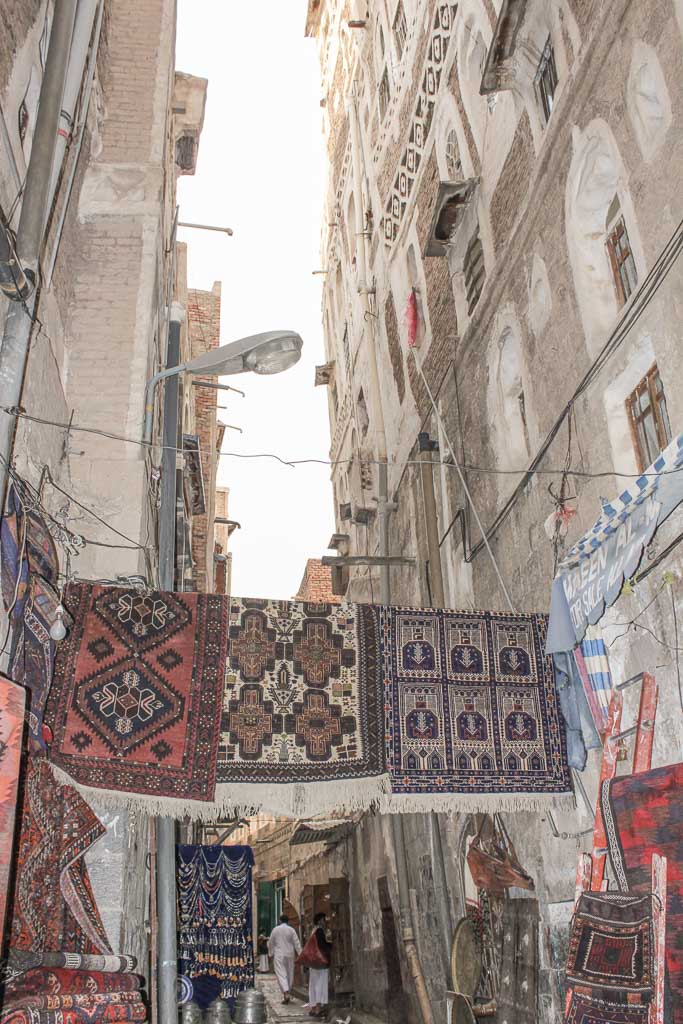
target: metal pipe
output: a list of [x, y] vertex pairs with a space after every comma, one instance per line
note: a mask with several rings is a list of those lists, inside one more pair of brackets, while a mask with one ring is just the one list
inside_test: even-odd
[[201, 380], [192, 380], [192, 387], [207, 388], [217, 390], [223, 390], [235, 392], [244, 398], [245, 396], [245, 392], [232, 386]]
[[[164, 394], [164, 408], [161, 501], [159, 531], [159, 579], [161, 590], [174, 590], [175, 562], [176, 496], [176, 451], [178, 424], [178, 404], [179, 382], [177, 372], [173, 374], [179, 362], [181, 327], [185, 312], [181, 303], [173, 302], [170, 311], [167, 352], [167, 369], [171, 370]], [[156, 818], [157, 854], [156, 886], [158, 919], [158, 952], [157, 975], [159, 1024], [175, 1024], [177, 1020], [177, 955], [176, 908], [175, 821], [171, 817]]]
[[228, 236], [233, 236], [233, 230], [228, 227], [224, 227], [186, 222], [178, 222], [178, 227], [206, 230], [228, 234]]
[[420, 477], [422, 490], [424, 521], [428, 552], [430, 600], [433, 607], [443, 608], [445, 604], [445, 597], [438, 531], [438, 523], [433, 474], [432, 445], [427, 434], [420, 434], [418, 439], [419, 444]]
[[60, 112], [60, 124], [58, 130], [50, 186], [51, 194], [55, 191], [66, 151], [71, 142], [76, 108], [83, 82], [83, 75], [97, 10], [98, 0], [78, 0], [69, 55], [69, 59]]
[[[39, 103], [29, 165], [27, 172], [17, 236], [17, 253], [24, 268], [36, 272], [39, 258], [48, 203], [51, 198], [48, 194], [69, 52], [77, 0], [55, 0], [53, 21]], [[26, 304], [12, 303], [7, 311], [0, 357], [0, 405], [9, 408], [19, 407], [25, 376], [36, 300], [35, 291]], [[17, 416], [8, 413], [0, 418], [0, 507], [4, 504], [7, 470], [11, 457]]]
[[69, 170], [66, 182], [62, 184], [62, 190], [64, 194], [54, 235], [54, 240], [49, 258], [44, 262], [44, 277], [45, 285], [48, 289], [51, 284], [62, 236], [64, 225], [69, 208], [70, 198], [78, 166], [84, 138], [97, 61], [97, 56], [102, 27], [104, 11], [104, 0], [102, 0], [99, 7], [89, 60], [83, 96], [79, 114], [79, 122], [74, 136], [75, 144], [73, 157], [70, 163]]

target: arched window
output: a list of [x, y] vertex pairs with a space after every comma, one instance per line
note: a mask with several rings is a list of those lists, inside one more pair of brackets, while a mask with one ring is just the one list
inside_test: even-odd
[[528, 403], [524, 385], [521, 347], [517, 333], [507, 326], [494, 344], [490, 359], [491, 374], [490, 381], [490, 405], [496, 445], [497, 464], [507, 469], [523, 470], [527, 465], [530, 452], [530, 444], [528, 420]]
[[596, 119], [582, 132], [574, 129], [574, 153], [568, 174], [565, 207], [569, 253], [574, 277], [575, 290], [590, 353], [597, 352], [614, 323], [618, 310], [636, 285], [643, 262], [635, 215], [626, 184], [627, 177], [616, 143], [605, 121]]

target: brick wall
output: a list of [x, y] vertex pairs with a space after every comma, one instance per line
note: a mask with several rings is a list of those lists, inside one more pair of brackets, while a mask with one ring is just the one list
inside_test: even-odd
[[490, 214], [494, 235], [496, 253], [504, 246], [508, 239], [513, 226], [525, 204], [535, 157], [530, 121], [526, 110], [517, 125], [516, 132], [491, 201]]
[[332, 585], [331, 568], [322, 564], [320, 559], [311, 558], [307, 560], [305, 571], [294, 600], [327, 603], [340, 603], [340, 598], [332, 593]]

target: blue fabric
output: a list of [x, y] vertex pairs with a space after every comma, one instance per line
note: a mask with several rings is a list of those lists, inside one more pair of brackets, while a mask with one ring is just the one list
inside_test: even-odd
[[566, 731], [567, 757], [570, 767], [582, 771], [585, 767], [587, 759], [587, 750], [600, 748], [602, 744], [594, 723], [581, 678], [579, 674], [572, 654], [568, 652], [561, 652], [553, 655], [556, 687]]

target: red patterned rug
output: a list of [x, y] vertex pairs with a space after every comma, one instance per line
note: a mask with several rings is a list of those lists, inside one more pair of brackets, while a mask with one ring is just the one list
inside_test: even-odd
[[611, 862], [619, 889], [623, 892], [644, 893], [651, 891], [651, 865], [653, 852], [667, 857], [667, 891], [666, 956], [668, 988], [665, 1005], [670, 1012], [673, 1024], [683, 1024], [683, 763], [633, 775], [621, 777], [603, 783], [601, 802]]
[[111, 953], [109, 943], [96, 907], [83, 857], [84, 852], [105, 832], [104, 826], [73, 787], [58, 784], [45, 758], [29, 759], [20, 814], [20, 828], [13, 898], [8, 908], [9, 915], [10, 945], [12, 949], [37, 951], [52, 950], [79, 953]]
[[20, 769], [22, 739], [24, 727], [25, 701], [25, 690], [0, 675], [0, 934], [3, 934], [14, 840], [18, 782]]
[[143, 986], [143, 980], [138, 974], [117, 972], [110, 973], [62, 968], [35, 968], [8, 982], [5, 986], [2, 998], [3, 1009], [17, 1004], [30, 1005], [27, 1000], [34, 996], [56, 996], [81, 994], [90, 996], [98, 994], [126, 992], [139, 992]]
[[573, 992], [565, 1024], [648, 1024], [648, 1005], [635, 1005], [583, 995]]
[[143, 1002], [132, 1004], [100, 1004], [94, 1007], [75, 1007], [68, 1009], [44, 1010], [26, 1007], [11, 1009], [0, 1015], [0, 1024], [116, 1024], [116, 1022], [143, 1021], [147, 1020], [147, 1008]]
[[49, 758], [80, 784], [110, 791], [135, 793], [158, 798], [162, 810], [164, 798], [210, 801], [214, 795], [227, 640], [227, 602], [221, 596], [195, 593], [148, 592], [80, 583], [68, 587], [64, 603], [75, 621], [65, 641], [59, 647], [45, 719], [55, 735]]

